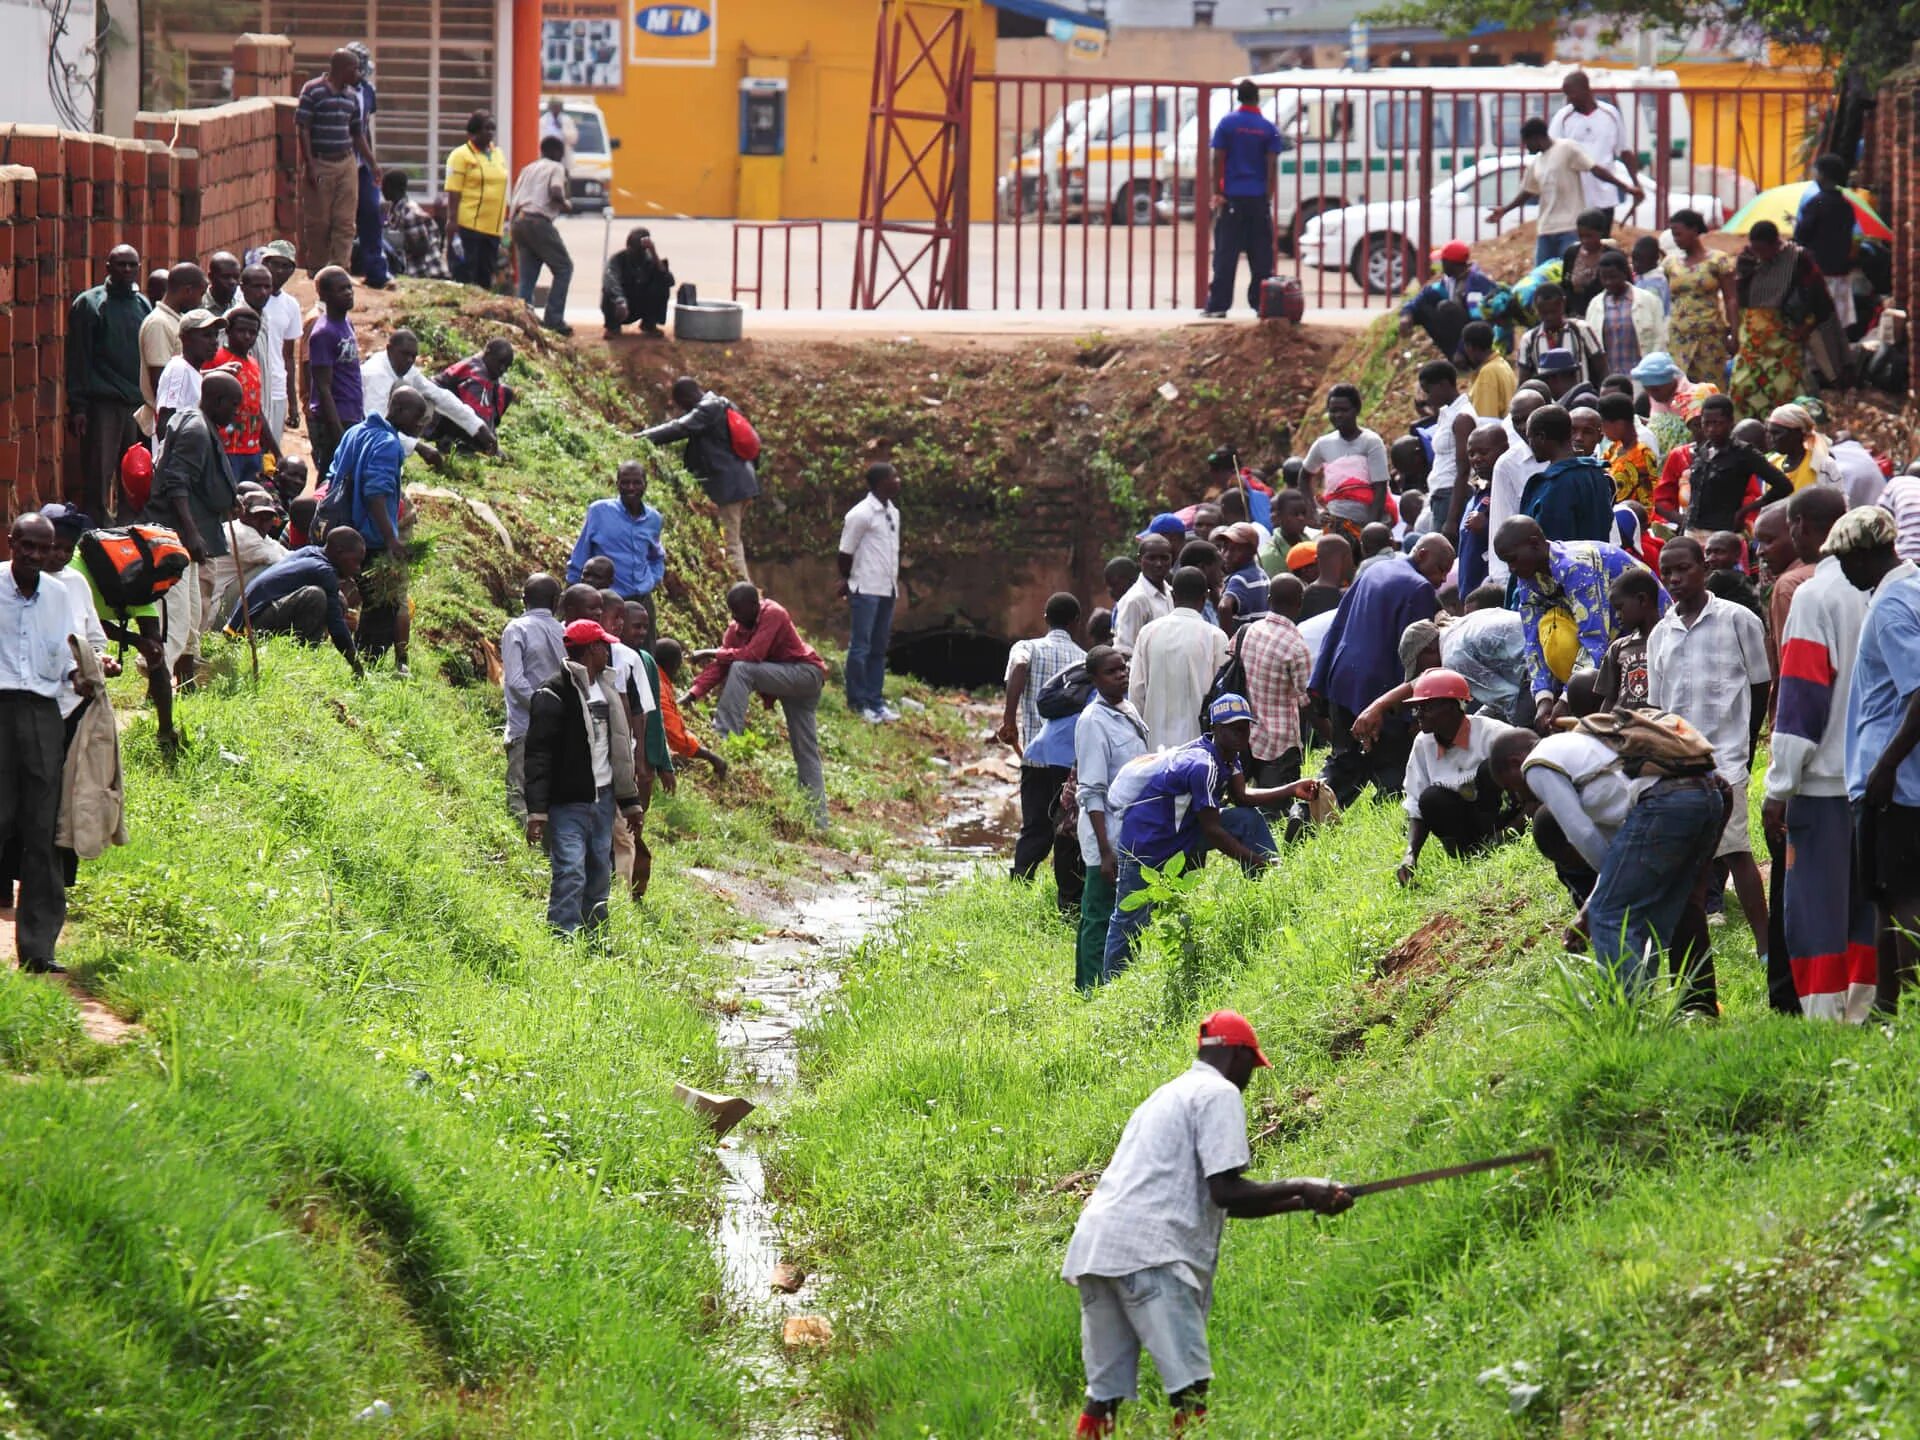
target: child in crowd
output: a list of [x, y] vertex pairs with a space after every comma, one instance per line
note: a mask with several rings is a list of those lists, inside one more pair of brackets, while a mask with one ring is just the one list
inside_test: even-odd
[[1749, 609], [1764, 621], [1766, 617], [1755, 585], [1744, 569], [1746, 544], [1742, 536], [1730, 531], [1719, 531], [1711, 535], [1703, 547], [1709, 571], [1706, 588], [1713, 594]]
[[1653, 235], [1644, 235], [1635, 241], [1630, 252], [1636, 287], [1654, 293], [1661, 302], [1664, 313], [1671, 314], [1672, 300], [1670, 284], [1661, 267], [1663, 256], [1658, 239]]
[[1610, 587], [1609, 597], [1620, 633], [1609, 647], [1595, 687], [1600, 708], [1640, 707], [1648, 704], [1649, 688], [1647, 656], [1648, 637], [1660, 617], [1660, 586], [1651, 572], [1637, 567], [1624, 572]]
[[668, 745], [676, 758], [704, 760], [712, 767], [716, 780], [725, 781], [728, 768], [726, 761], [692, 737], [686, 728], [677, 703], [678, 680], [684, 661], [684, 650], [678, 640], [664, 638], [655, 643], [652, 652], [661, 678], [660, 709]]
[[580, 583], [593, 586], [604, 591], [614, 587], [615, 567], [612, 557], [597, 555], [587, 561], [582, 567]]

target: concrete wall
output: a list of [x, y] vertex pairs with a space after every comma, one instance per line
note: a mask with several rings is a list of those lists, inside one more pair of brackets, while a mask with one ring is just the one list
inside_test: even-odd
[[[52, 41], [50, 12], [36, 0], [0, 0], [0, 96], [4, 96], [7, 118], [20, 123], [60, 126], [76, 119], [92, 124], [93, 97], [86, 89], [75, 87], [70, 102], [78, 107], [78, 115], [65, 114], [55, 101], [47, 56]], [[95, 21], [94, 0], [73, 0], [67, 16], [67, 28], [58, 45], [59, 60], [90, 76], [93, 66], [86, 53], [93, 40]]]

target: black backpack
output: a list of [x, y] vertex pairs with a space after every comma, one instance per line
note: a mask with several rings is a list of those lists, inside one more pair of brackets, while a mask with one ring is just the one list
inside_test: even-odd
[[1036, 707], [1041, 718], [1049, 720], [1066, 718], [1080, 714], [1090, 701], [1094, 691], [1093, 681], [1083, 660], [1071, 665], [1054, 676], [1043, 685], [1036, 699]]
[[1241, 655], [1241, 648], [1250, 622], [1243, 622], [1235, 633], [1226, 657], [1219, 667], [1203, 699], [1199, 717], [1203, 734], [1211, 731], [1211, 723], [1208, 717], [1213, 702], [1224, 694], [1236, 694], [1247, 698], [1247, 674]]

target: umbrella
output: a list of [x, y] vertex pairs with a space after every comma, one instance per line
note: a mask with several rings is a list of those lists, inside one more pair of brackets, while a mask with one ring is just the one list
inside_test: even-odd
[[[1818, 188], [1811, 182], [1796, 182], [1764, 190], [1739, 210], [1724, 228], [1727, 233], [1747, 234], [1759, 220], [1769, 220], [1790, 234], [1804, 200]], [[1863, 239], [1891, 241], [1892, 236], [1887, 223], [1878, 215], [1864, 191], [1846, 188], [1843, 193], [1851, 203], [1855, 214], [1856, 232]]]

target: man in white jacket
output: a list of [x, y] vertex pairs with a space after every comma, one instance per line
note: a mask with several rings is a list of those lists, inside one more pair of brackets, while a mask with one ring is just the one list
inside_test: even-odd
[[[447, 419], [473, 440], [476, 448], [487, 452], [497, 447], [492, 432], [484, 420], [461, 398], [426, 375], [418, 366], [419, 342], [414, 332], [404, 328], [392, 332], [385, 350], [364, 361], [361, 368], [364, 414], [385, 416], [395, 387], [411, 389], [427, 400], [431, 413]], [[409, 454], [417, 453], [429, 464], [438, 465], [439, 452], [415, 437], [402, 435], [403, 446]]]
[[1630, 260], [1623, 251], [1603, 252], [1597, 267], [1603, 290], [1590, 302], [1585, 318], [1594, 335], [1600, 338], [1608, 374], [1629, 374], [1645, 355], [1667, 350], [1667, 319], [1658, 295], [1635, 286]]

